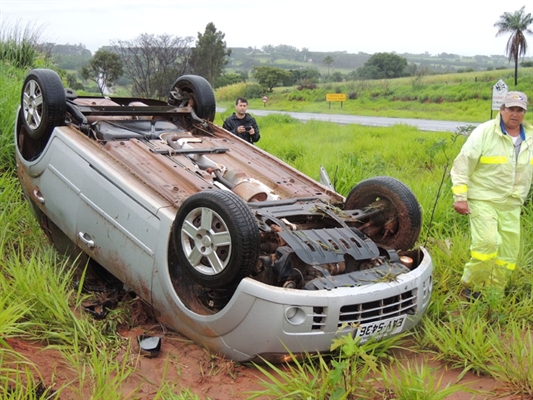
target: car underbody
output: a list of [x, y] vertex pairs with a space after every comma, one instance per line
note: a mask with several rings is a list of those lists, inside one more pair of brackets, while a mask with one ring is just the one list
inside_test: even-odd
[[[77, 96], [67, 90], [63, 99], [51, 73], [38, 70], [26, 78], [15, 133], [19, 177], [25, 194], [49, 238], [60, 249], [84, 254], [105, 268], [157, 310], [161, 322], [236, 360], [275, 358], [289, 351], [327, 351], [333, 337], [351, 332], [366, 341], [371, 335], [400, 333], [417, 324], [427, 307], [431, 292], [431, 258], [424, 248], [414, 248], [421, 226], [421, 213], [415, 197], [404, 184], [390, 177], [374, 177], [357, 184], [346, 198], [266, 152], [214, 124], [214, 96], [199, 77], [182, 77], [172, 85], [167, 102], [134, 98], [100, 98]], [[265, 344], [245, 343], [246, 331], [262, 329], [258, 336]]]

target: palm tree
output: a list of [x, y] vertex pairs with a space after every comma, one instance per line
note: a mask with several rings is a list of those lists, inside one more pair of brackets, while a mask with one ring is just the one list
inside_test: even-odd
[[328, 78], [329, 76], [330, 65], [334, 62], [334, 60], [331, 56], [327, 55], [323, 60], [323, 64], [327, 66], [328, 70]]
[[527, 42], [525, 38], [525, 33], [533, 34], [529, 27], [533, 22], [533, 18], [531, 13], [525, 14], [524, 7], [524, 6], [519, 10], [511, 14], [507, 12], [501, 15], [499, 20], [493, 25], [498, 28], [497, 36], [508, 33], [511, 34], [507, 43], [506, 50], [506, 54], [509, 58], [509, 61], [514, 60], [515, 66], [515, 87], [517, 84], [518, 57], [526, 55], [527, 46]]

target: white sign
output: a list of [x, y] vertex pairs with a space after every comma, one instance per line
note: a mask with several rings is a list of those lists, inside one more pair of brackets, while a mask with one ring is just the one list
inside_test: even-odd
[[262, 99], [262, 100], [265, 104], [268, 100], [268, 97], [267, 96], [263, 96]]
[[499, 110], [508, 91], [508, 87], [504, 81], [500, 79], [493, 87], [492, 102], [492, 110]]

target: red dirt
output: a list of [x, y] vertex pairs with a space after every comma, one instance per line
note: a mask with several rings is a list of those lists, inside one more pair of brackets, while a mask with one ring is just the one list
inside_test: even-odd
[[[144, 322], [133, 329], [122, 329], [118, 333], [133, 350], [129, 365], [135, 365], [135, 371], [128, 379], [123, 387], [124, 398], [147, 400], [154, 397], [163, 380], [177, 387], [176, 391], [187, 389], [198, 395], [200, 399], [219, 400], [243, 400], [250, 397], [250, 391], [262, 391], [261, 380], [266, 378], [255, 368], [238, 364], [210, 353], [178, 333], [164, 329], [154, 321], [150, 321], [141, 314], [142, 307], [134, 306], [131, 310]], [[60, 396], [61, 400], [75, 400], [89, 398], [91, 394], [90, 388], [85, 388], [87, 392], [81, 395], [73, 391], [78, 389], [76, 381], [76, 373], [62, 358], [59, 352], [52, 350], [45, 350], [44, 345], [16, 339], [6, 339], [9, 346], [35, 364], [42, 376], [44, 385], [55, 390], [68, 382], [73, 390], [63, 390]], [[460, 392], [446, 398], [450, 400], [511, 399], [513, 397], [498, 397], [498, 383], [490, 378], [467, 373], [461, 381], [457, 382], [461, 370], [448, 370], [442, 363], [431, 361], [428, 355], [422, 355], [406, 351], [395, 352], [396, 359], [409, 361], [411, 365], [423, 361], [439, 371], [437, 377], [442, 373], [442, 385], [459, 383], [482, 393], [476, 394]], [[139, 354], [137, 335], [148, 334], [162, 337], [162, 346], [158, 357], [148, 358]], [[121, 358], [126, 354], [125, 349], [120, 352]], [[262, 400], [269, 398], [261, 396]]]

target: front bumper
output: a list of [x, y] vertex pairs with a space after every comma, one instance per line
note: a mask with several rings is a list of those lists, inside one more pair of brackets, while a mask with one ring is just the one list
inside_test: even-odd
[[[343, 287], [330, 290], [302, 290], [273, 287], [248, 278], [241, 282], [231, 300], [224, 309], [214, 315], [199, 315], [187, 309], [175, 310], [171, 319], [163, 317], [165, 322], [197, 342], [236, 361], [251, 361], [259, 357], [275, 361], [290, 353], [329, 353], [333, 339], [348, 334], [356, 334], [361, 327], [372, 327], [375, 332], [386, 335], [387, 331], [376, 328], [393, 325], [392, 335], [407, 331], [419, 323], [429, 304], [432, 290], [432, 279], [433, 263], [426, 249], [420, 248], [423, 256], [419, 266], [410, 272], [399, 276], [393, 281], [375, 283], [359, 287]], [[358, 332], [362, 343], [372, 335]], [[174, 305], [180, 302], [175, 294]]]

